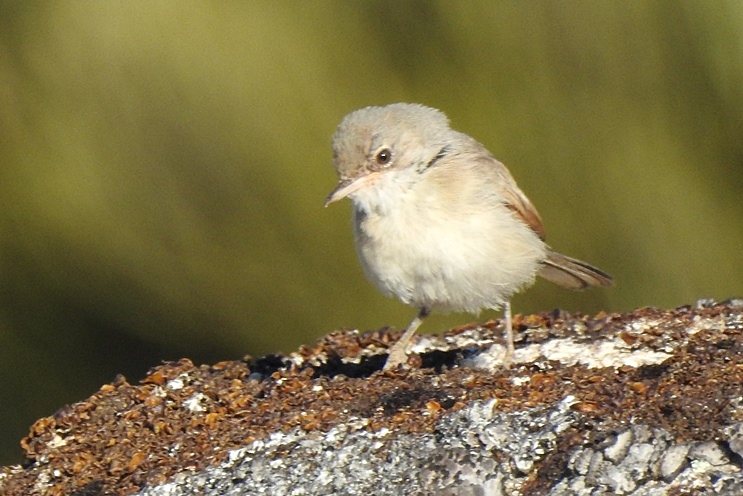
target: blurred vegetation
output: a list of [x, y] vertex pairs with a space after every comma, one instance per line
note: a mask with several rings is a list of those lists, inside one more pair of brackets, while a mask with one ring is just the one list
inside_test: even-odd
[[[348, 202], [324, 210], [321, 203], [335, 183], [328, 140], [343, 115], [365, 105], [410, 101], [436, 106], [449, 114], [455, 128], [475, 136], [506, 164], [541, 212], [553, 248], [594, 264], [617, 277], [616, 289], [574, 293], [543, 283], [515, 300], [515, 310], [522, 313], [561, 308], [582, 312], [621, 311], [648, 305], [672, 308], [705, 297], [720, 299], [743, 294], [743, 229], [743, 3], [734, 1], [584, 2], [333, 2], [0, 2], [0, 464], [20, 461], [19, 441], [35, 419], [86, 397], [120, 372], [135, 382], [160, 361], [189, 357], [199, 364], [293, 349], [339, 327], [374, 329], [387, 325], [404, 326], [415, 311], [382, 296], [364, 279], [352, 245]], [[432, 317], [423, 330], [434, 333], [477, 317], [457, 315]]]

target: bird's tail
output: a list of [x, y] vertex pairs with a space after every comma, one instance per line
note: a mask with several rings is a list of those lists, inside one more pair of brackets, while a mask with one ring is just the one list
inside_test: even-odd
[[569, 289], [578, 290], [585, 289], [591, 287], [607, 287], [612, 285], [612, 277], [600, 270], [586, 263], [552, 251], [548, 251], [547, 257], [539, 271], [538, 275], [554, 283]]

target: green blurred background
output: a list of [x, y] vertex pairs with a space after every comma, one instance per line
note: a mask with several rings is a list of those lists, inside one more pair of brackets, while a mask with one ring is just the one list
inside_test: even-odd
[[[19, 441], [35, 419], [84, 398], [122, 372], [133, 383], [160, 361], [188, 357], [200, 364], [293, 349], [341, 326], [364, 329], [405, 325], [415, 311], [380, 295], [364, 278], [353, 250], [348, 201], [323, 210], [322, 202], [335, 183], [328, 140], [343, 115], [362, 106], [403, 101], [419, 102], [444, 109], [457, 129], [475, 136], [506, 164], [541, 212], [553, 248], [595, 264], [616, 277], [616, 288], [576, 294], [542, 282], [514, 301], [515, 311], [523, 313], [560, 308], [582, 312], [622, 311], [641, 306], [675, 307], [703, 297], [722, 299], [743, 294], [743, 200], [743, 2], [491, 2], [351, 2], [341, 0], [294, 2], [0, 2], [0, 464], [20, 462]], [[433, 332], [477, 319], [467, 314], [432, 317], [423, 330]]]

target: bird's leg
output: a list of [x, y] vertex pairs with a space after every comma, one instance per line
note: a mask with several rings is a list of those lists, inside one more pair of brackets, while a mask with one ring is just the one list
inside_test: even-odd
[[512, 325], [512, 319], [510, 301], [506, 301], [503, 307], [503, 312], [505, 319], [505, 330], [506, 350], [506, 354], [503, 361], [504, 368], [508, 367], [512, 364], [515, 350], [514, 345], [514, 339]]
[[407, 355], [406, 351], [409, 343], [412, 337], [424, 320], [430, 313], [429, 309], [424, 307], [420, 309], [419, 313], [416, 316], [409, 324], [400, 338], [394, 345], [390, 347], [388, 357], [383, 370], [391, 370], [399, 365], [407, 363]]

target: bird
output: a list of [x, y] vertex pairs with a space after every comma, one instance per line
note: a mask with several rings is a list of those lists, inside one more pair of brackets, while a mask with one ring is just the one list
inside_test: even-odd
[[351, 112], [342, 119], [332, 138], [333, 163], [338, 176], [338, 184], [325, 199], [324, 206], [348, 197], [351, 201], [355, 248], [365, 275], [381, 292], [415, 308], [417, 313], [396, 343], [390, 347], [384, 370], [390, 370], [407, 363], [407, 349], [412, 336], [431, 312], [461, 311], [476, 314], [485, 309], [503, 309], [506, 350], [504, 365], [509, 366], [514, 356], [513, 333], [510, 298], [533, 284], [537, 276], [572, 290], [612, 286], [612, 277], [596, 267], [553, 251], [545, 242], [545, 230], [536, 208], [518, 186], [508, 169], [474, 138], [452, 129], [445, 114], [438, 109], [415, 103], [396, 103], [384, 106], [370, 106]]

